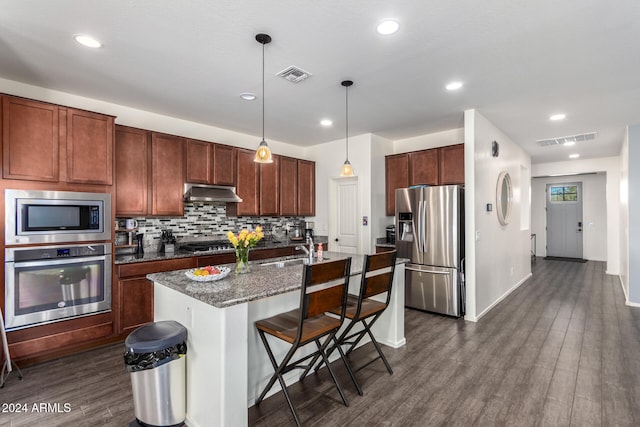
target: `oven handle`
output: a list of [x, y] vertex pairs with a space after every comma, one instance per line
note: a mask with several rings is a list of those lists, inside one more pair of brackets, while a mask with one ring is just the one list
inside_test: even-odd
[[111, 255], [99, 255], [101, 256], [87, 257], [82, 257], [59, 259], [51, 259], [32, 261], [21, 261], [19, 262], [7, 261], [6, 264], [13, 264], [14, 267], [31, 267], [52, 266], [69, 264], [81, 262], [98, 261], [103, 260], [110, 264]]

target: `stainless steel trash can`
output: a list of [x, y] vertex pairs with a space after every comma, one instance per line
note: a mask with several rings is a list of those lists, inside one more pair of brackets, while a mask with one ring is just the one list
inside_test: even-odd
[[132, 385], [135, 417], [139, 424], [145, 426], [179, 426], [183, 424], [186, 417], [186, 345], [187, 331], [185, 327], [176, 321], [163, 321], [149, 324], [136, 329], [125, 340], [126, 351], [124, 355], [125, 363], [130, 374]]

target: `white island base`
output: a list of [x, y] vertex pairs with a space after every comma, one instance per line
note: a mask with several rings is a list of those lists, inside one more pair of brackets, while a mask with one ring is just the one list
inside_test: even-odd
[[[151, 277], [154, 281], [154, 321], [176, 320], [188, 329], [186, 366], [187, 372], [187, 399], [186, 424], [191, 427], [234, 426], [246, 426], [248, 422], [248, 407], [252, 406], [274, 371], [254, 326], [253, 322], [299, 307], [299, 290], [253, 300], [219, 308], [163, 284], [162, 277], [158, 274]], [[396, 267], [390, 305], [372, 329], [379, 343], [396, 348], [404, 345], [404, 263], [399, 263]], [[269, 338], [277, 360], [281, 360], [290, 346]], [[350, 290], [355, 294], [360, 284], [360, 273], [350, 278]], [[295, 370], [285, 375], [287, 385], [295, 382], [301, 373]], [[343, 387], [353, 387], [349, 377], [339, 378]], [[268, 395], [278, 392], [280, 388], [277, 382]], [[354, 263], [361, 263], [362, 258], [354, 256]], [[304, 346], [299, 352], [305, 351]]]

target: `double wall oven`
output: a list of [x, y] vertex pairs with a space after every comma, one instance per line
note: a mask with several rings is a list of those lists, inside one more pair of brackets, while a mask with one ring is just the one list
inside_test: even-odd
[[5, 325], [8, 331], [111, 310], [111, 203], [110, 194], [50, 191], [16, 190], [5, 190]]

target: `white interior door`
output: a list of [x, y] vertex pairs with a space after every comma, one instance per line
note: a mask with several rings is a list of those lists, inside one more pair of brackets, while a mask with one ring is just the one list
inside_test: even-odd
[[330, 209], [332, 221], [330, 228], [329, 246], [330, 250], [348, 253], [359, 253], [358, 216], [358, 177], [351, 178], [342, 178], [332, 180], [330, 199]]
[[547, 256], [570, 258], [583, 258], [582, 187], [582, 182], [574, 183], [547, 184]]

